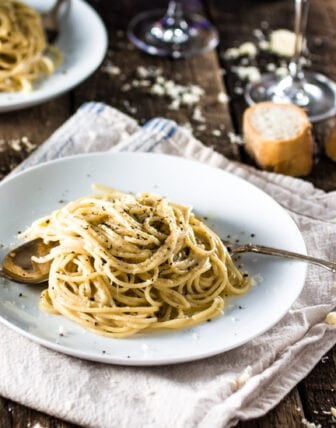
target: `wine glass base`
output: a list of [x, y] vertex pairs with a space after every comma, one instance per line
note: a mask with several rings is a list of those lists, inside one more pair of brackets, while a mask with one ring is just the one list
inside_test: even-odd
[[165, 15], [166, 11], [162, 10], [156, 10], [139, 14], [133, 18], [128, 27], [127, 33], [130, 40], [140, 49], [152, 55], [163, 56], [167, 56], [175, 58], [189, 57], [206, 52], [216, 47], [219, 40], [217, 31], [211, 23], [202, 16], [195, 13], [185, 12], [183, 15], [184, 20], [187, 24], [186, 28], [175, 29], [175, 33], [172, 37], [172, 30], [161, 28], [160, 24]]
[[330, 118], [336, 114], [336, 83], [325, 76], [321, 74], [308, 71], [304, 73], [304, 80], [302, 85], [303, 93], [295, 97], [290, 91], [291, 87], [286, 87], [286, 79], [291, 79], [288, 77], [280, 77], [273, 74], [264, 74], [258, 82], [250, 83], [245, 90], [245, 98], [248, 104], [252, 105], [258, 102], [267, 101], [273, 101], [279, 103], [293, 103], [305, 109], [311, 122], [316, 122]]

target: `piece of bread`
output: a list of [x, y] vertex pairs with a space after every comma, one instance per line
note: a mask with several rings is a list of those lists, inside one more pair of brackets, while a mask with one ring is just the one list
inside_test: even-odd
[[292, 104], [278, 104], [271, 102], [261, 102], [250, 107], [244, 112], [243, 125], [244, 141], [246, 150], [255, 160], [260, 167], [275, 172], [293, 176], [304, 176], [310, 173], [313, 163], [313, 142], [311, 130], [311, 125], [304, 110]]
[[325, 142], [325, 150], [326, 154], [331, 160], [336, 161], [336, 124], [334, 124], [329, 130], [326, 137]]

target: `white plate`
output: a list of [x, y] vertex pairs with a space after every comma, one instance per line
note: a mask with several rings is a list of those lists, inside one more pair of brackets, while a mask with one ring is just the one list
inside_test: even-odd
[[[107, 184], [124, 191], [150, 191], [164, 195], [177, 202], [193, 206], [197, 213], [208, 218], [207, 222], [224, 238], [228, 235], [241, 241], [254, 241], [268, 245], [305, 253], [305, 246], [302, 236], [291, 218], [272, 198], [242, 179], [218, 169], [209, 167], [200, 163], [164, 155], [122, 153], [118, 154], [95, 154], [72, 157], [44, 164], [19, 174], [0, 185], [0, 242], [6, 246], [0, 250], [0, 261], [8, 249], [8, 245], [17, 245], [16, 235], [19, 230], [23, 230], [34, 220], [49, 213], [65, 202], [91, 193], [91, 183]], [[151, 333], [125, 339], [109, 339], [89, 333], [82, 328], [60, 316], [48, 315], [38, 310], [40, 287], [20, 285], [0, 278], [0, 312], [2, 322], [33, 340], [55, 350], [81, 358], [110, 363], [130, 365], [160, 365], [195, 360], [223, 352], [245, 343], [270, 328], [283, 317], [300, 293], [305, 280], [306, 264], [255, 255], [245, 255], [241, 261], [250, 275], [264, 278], [246, 295], [231, 301], [230, 306], [223, 315], [215, 320], [190, 329], [175, 332]], [[69, 332], [61, 338], [58, 331], [61, 325]]]
[[[39, 104], [55, 97], [69, 90], [84, 80], [95, 71], [102, 61], [105, 55], [107, 47], [107, 34], [103, 22], [94, 10], [86, 3], [82, 0], [71, 0], [71, 5], [61, 22], [59, 38], [55, 44], [59, 47], [64, 56], [64, 61], [60, 67], [56, 69], [54, 74], [45, 78], [39, 83], [35, 85], [33, 91], [28, 93], [21, 92], [11, 93], [0, 93], [0, 112], [15, 110]], [[54, 2], [54, 0], [24, 0], [30, 5], [37, 10], [42, 12], [48, 10]]]

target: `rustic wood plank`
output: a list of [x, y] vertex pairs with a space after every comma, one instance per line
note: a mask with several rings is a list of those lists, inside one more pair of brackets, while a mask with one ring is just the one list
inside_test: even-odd
[[13, 168], [26, 158], [33, 149], [40, 144], [70, 116], [70, 103], [69, 96], [65, 95], [55, 100], [33, 108], [7, 113], [0, 114], [0, 179], [10, 172]]
[[336, 428], [336, 421], [330, 413], [331, 407], [336, 408], [336, 347], [323, 357], [321, 362], [317, 365], [308, 377], [300, 383], [299, 388], [300, 394], [303, 400], [304, 410], [308, 421], [313, 421], [317, 424], [321, 424], [322, 427], [331, 427]]
[[77, 426], [60, 420], [32, 409], [9, 400], [1, 399], [0, 402], [0, 428], [76, 428]]
[[4, 400], [6, 399], [0, 397], [0, 428], [11, 428], [11, 419], [10, 414], [7, 407], [7, 400]]
[[[133, 15], [148, 8], [147, 2], [133, 2], [124, 0], [124, 2], [116, 2], [102, 1], [98, 3], [92, 2], [99, 12], [104, 17], [109, 33], [110, 43], [108, 55], [104, 65], [95, 75], [76, 90], [74, 94], [74, 104], [76, 108], [84, 102], [90, 100], [98, 100], [103, 101], [133, 116], [142, 123], [153, 117], [162, 116], [192, 127], [195, 135], [207, 145], [215, 147], [220, 152], [237, 159], [237, 147], [229, 143], [228, 132], [232, 131], [230, 113], [226, 104], [219, 103], [217, 99], [218, 93], [224, 91], [223, 81], [215, 51], [187, 60], [172, 60], [153, 57], [141, 52], [128, 42], [126, 35], [127, 24]], [[182, 106], [177, 110], [170, 110], [168, 107], [172, 100], [150, 94], [150, 87], [134, 87], [134, 80], [139, 80], [137, 73], [137, 66], [142, 66], [146, 68], [160, 68], [162, 76], [184, 85], [196, 84], [203, 88], [205, 93], [200, 102], [201, 111], [205, 122], [199, 122], [193, 118], [194, 107]], [[120, 68], [121, 74], [110, 75], [102, 71], [108, 62]], [[166, 1], [160, 3], [166, 6]], [[155, 81], [149, 77], [150, 82]]]

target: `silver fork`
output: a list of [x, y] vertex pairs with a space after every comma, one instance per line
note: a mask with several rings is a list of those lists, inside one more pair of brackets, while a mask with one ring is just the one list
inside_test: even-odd
[[222, 240], [222, 241], [232, 255], [243, 253], [247, 253], [247, 252], [280, 257], [291, 259], [299, 260], [314, 264], [327, 269], [332, 272], [336, 274], [336, 263], [318, 258], [313, 257], [289, 251], [256, 244], [250, 243], [245, 244], [233, 243], [229, 241]]
[[49, 43], [53, 43], [56, 39], [59, 33], [59, 12], [63, 4], [71, 2], [69, 0], [56, 0], [54, 5], [49, 11], [41, 15], [42, 21], [42, 25], [46, 33], [47, 37]]

